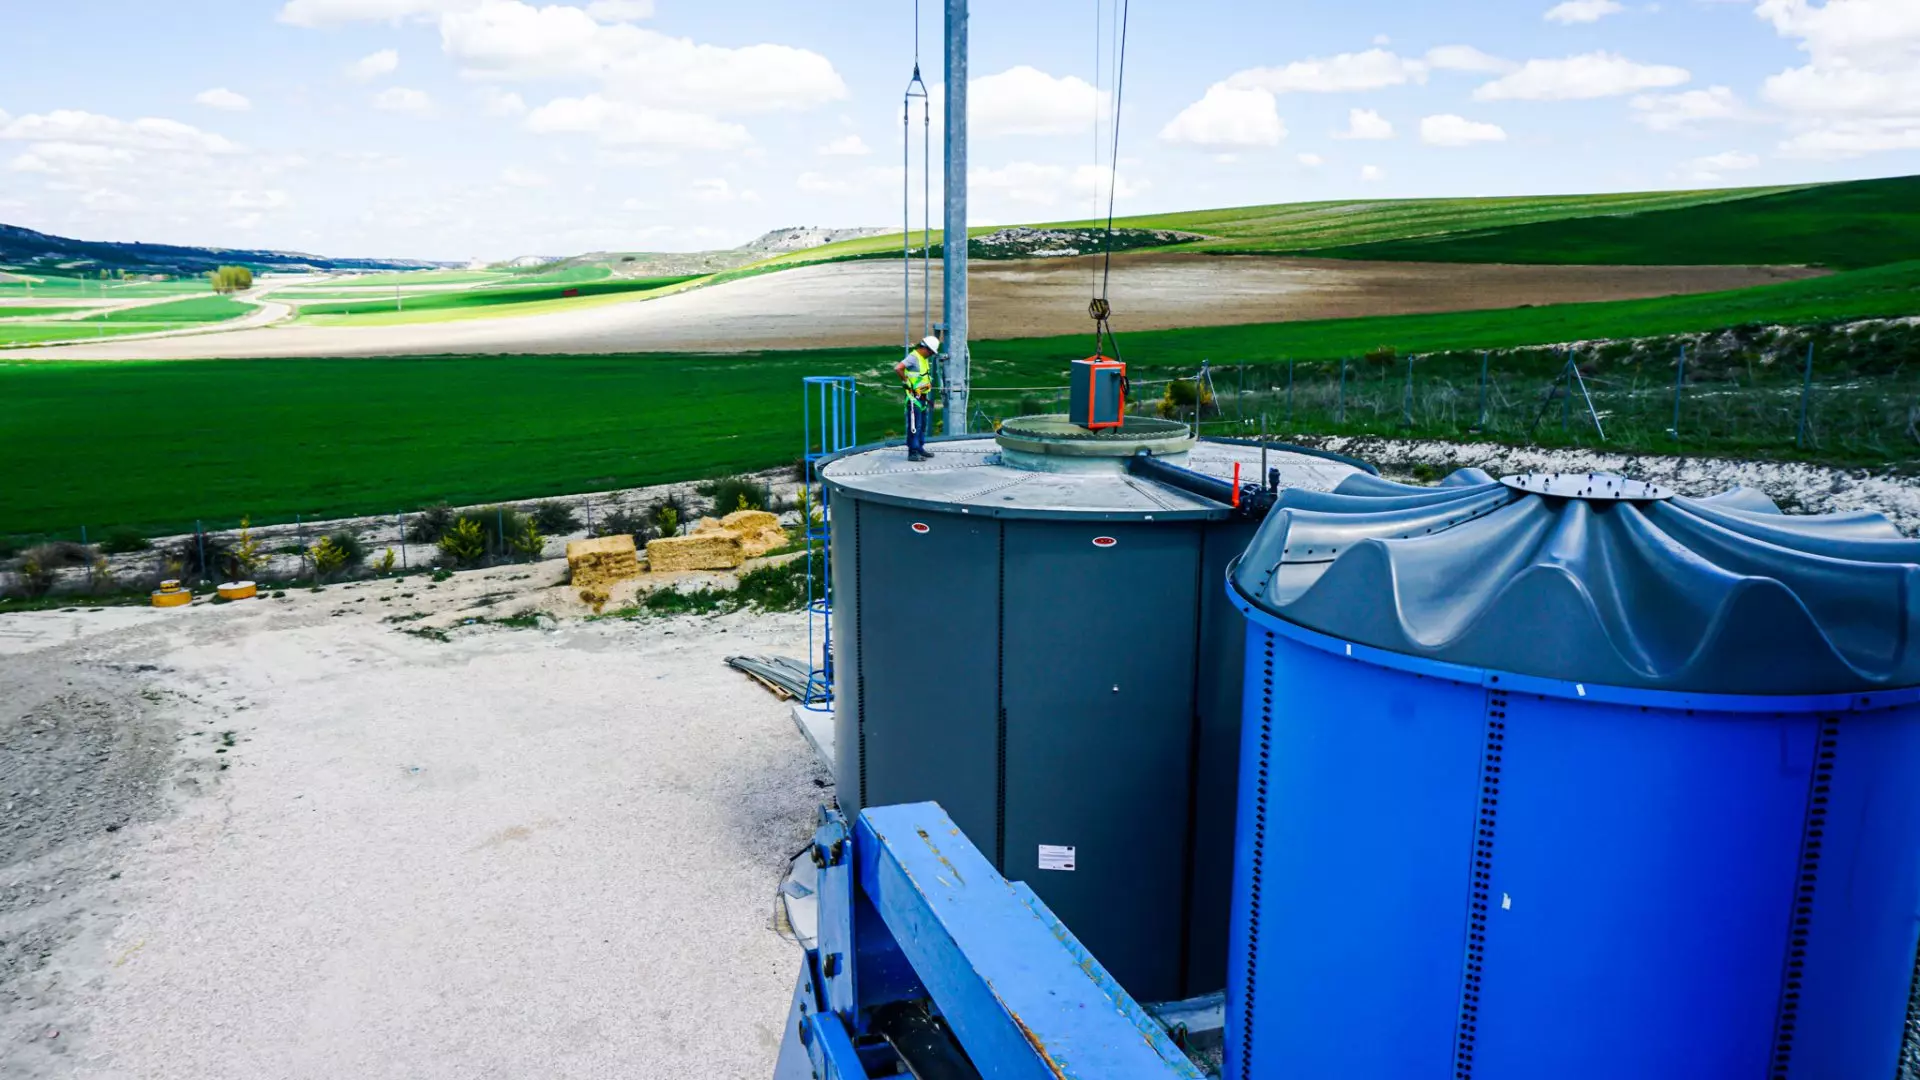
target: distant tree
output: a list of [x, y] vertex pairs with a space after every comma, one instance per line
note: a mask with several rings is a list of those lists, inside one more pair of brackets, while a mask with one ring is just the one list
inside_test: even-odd
[[228, 293], [242, 291], [251, 287], [253, 280], [252, 271], [246, 267], [236, 266], [221, 266], [208, 274], [215, 292]]

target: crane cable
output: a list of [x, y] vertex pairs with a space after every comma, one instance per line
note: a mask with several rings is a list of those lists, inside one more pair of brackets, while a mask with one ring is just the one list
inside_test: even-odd
[[[1123, 99], [1127, 31], [1130, 0], [1119, 0], [1120, 16], [1116, 30], [1115, 86], [1111, 122], [1111, 145], [1104, 250], [1097, 288], [1088, 308], [1089, 314], [1096, 322], [1096, 355], [1108, 355], [1104, 350], [1111, 347], [1113, 358], [1120, 359], [1118, 347], [1109, 323], [1111, 311], [1108, 294], [1114, 234], [1115, 200], [1117, 190], [1118, 150]], [[1100, 32], [1096, 17], [1095, 39], [1097, 56]]]
[[914, 59], [912, 73], [903, 96], [903, 173], [903, 348], [911, 349], [914, 343], [911, 321], [912, 294], [911, 277], [913, 250], [911, 243], [911, 200], [910, 149], [911, 103], [916, 98], [921, 99], [923, 115], [923, 242], [921, 247], [923, 316], [922, 338], [931, 335], [930, 163], [931, 159], [930, 96], [922, 75], [920, 60], [920, 3], [914, 0]]

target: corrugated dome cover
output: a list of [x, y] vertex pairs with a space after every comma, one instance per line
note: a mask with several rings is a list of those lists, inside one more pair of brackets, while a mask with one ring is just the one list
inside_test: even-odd
[[1607, 474], [1530, 474], [1499, 479], [1469, 468], [1432, 487], [1410, 486], [1360, 474], [1331, 492], [1287, 491], [1233, 571], [1234, 584], [1253, 603], [1292, 623], [1345, 640], [1413, 656], [1521, 674], [1626, 687], [1720, 694], [1839, 694], [1920, 685], [1920, 541], [1905, 539], [1885, 516], [1868, 512], [1788, 517], [1761, 493], [1742, 487], [1699, 500]]

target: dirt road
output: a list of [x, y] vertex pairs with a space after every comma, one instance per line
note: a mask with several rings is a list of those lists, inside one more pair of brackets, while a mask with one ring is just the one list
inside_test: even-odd
[[403, 632], [490, 597], [539, 595], [563, 563], [467, 573], [434, 587], [421, 577], [174, 611], [7, 615], [0, 661], [0, 803], [10, 810], [0, 848], [0, 1076], [38, 1080], [220, 1080], [356, 1078], [765, 1076], [770, 1070], [799, 953], [772, 929], [773, 892], [830, 787], [779, 702], [720, 662], [729, 652], [801, 652], [807, 637], [800, 615], [454, 628], [446, 642]]
[[[896, 262], [852, 262], [805, 267], [661, 297], [544, 315], [366, 327], [277, 326], [197, 335], [189, 340], [115, 340], [8, 352], [9, 358], [114, 359], [482, 353], [558, 353], [652, 351], [727, 351], [877, 345], [898, 341], [901, 333], [901, 269]], [[1110, 290], [1116, 330], [1133, 330], [1493, 308], [1716, 291], [1811, 276], [1818, 271], [1768, 267], [1628, 267], [1449, 265], [1246, 257], [1179, 256], [1149, 253], [1115, 256]], [[1087, 329], [1091, 271], [1086, 259], [975, 263], [972, 273], [971, 325], [977, 339], [1076, 333]], [[936, 270], [934, 317], [940, 319]]]

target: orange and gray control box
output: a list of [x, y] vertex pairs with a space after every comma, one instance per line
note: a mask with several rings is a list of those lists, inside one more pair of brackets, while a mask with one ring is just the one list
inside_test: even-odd
[[1120, 427], [1124, 422], [1127, 386], [1125, 363], [1102, 356], [1094, 356], [1072, 363], [1069, 402], [1069, 418], [1077, 425], [1092, 430]]

